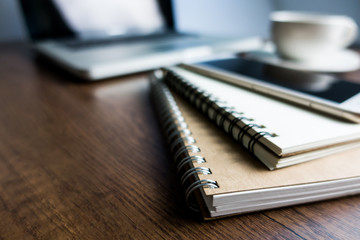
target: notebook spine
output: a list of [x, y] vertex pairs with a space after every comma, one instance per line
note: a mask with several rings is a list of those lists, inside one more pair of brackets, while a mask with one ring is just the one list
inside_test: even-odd
[[[277, 134], [266, 131], [266, 126], [255, 122], [256, 120], [245, 115], [245, 113], [235, 111], [233, 107], [229, 106], [226, 102], [220, 100], [211, 94], [204, 91], [188, 81], [170, 69], [164, 68], [163, 70], [166, 75], [164, 78], [167, 85], [184, 98], [188, 100], [193, 105], [226, 132], [230, 134], [233, 138], [242, 144], [247, 149], [254, 154], [254, 146], [264, 137], [277, 137]], [[254, 130], [254, 134], [249, 134], [250, 130]]]
[[202, 164], [207, 162], [201, 154], [201, 149], [195, 145], [196, 141], [192, 136], [192, 134], [185, 121], [171, 93], [164, 83], [154, 77], [151, 81], [152, 89], [152, 95], [159, 118], [172, 155], [174, 164], [182, 186], [183, 186], [185, 193], [185, 199], [189, 208], [195, 211], [199, 211], [199, 207], [195, 199], [194, 194], [195, 190], [202, 188], [219, 188], [218, 184], [215, 180], [207, 179], [199, 179], [198, 175], [212, 175], [211, 169], [204, 166], [195, 167], [193, 163], [197, 163]]

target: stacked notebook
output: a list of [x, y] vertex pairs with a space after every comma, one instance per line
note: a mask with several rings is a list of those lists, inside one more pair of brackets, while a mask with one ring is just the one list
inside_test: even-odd
[[332, 118], [274, 99], [177, 67], [171, 67], [152, 75], [152, 89], [155, 105], [171, 150], [178, 175], [185, 190], [185, 197], [190, 208], [200, 211], [205, 219], [213, 218], [309, 202], [360, 193], [360, 125]]

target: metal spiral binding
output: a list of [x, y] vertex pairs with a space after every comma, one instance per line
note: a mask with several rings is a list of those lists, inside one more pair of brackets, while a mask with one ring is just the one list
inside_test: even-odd
[[193, 175], [200, 173], [204, 175], [208, 175], [212, 174], [211, 170], [209, 168], [203, 167], [195, 167], [187, 170], [181, 177], [180, 181], [183, 186], [184, 186], [187, 180]]
[[201, 179], [203, 180], [198, 180], [194, 182], [187, 188], [185, 192], [185, 196], [186, 202], [189, 208], [195, 211], [198, 211], [198, 209], [196, 205], [192, 204], [193, 201], [190, 201], [190, 197], [193, 192], [197, 189], [201, 187], [216, 188], [218, 188], [219, 187], [217, 182], [213, 180], [207, 179]]
[[250, 129], [259, 128], [266, 128], [262, 125], [260, 125], [253, 123], [249, 123], [251, 124], [247, 124], [240, 128], [237, 138], [238, 141], [243, 144], [243, 139], [244, 137]]
[[203, 91], [199, 91], [200, 95], [201, 94], [198, 98], [199, 99], [195, 100], [195, 106], [203, 113], [205, 113], [203, 109], [203, 106], [207, 98], [208, 100], [208, 98], [212, 96], [208, 94]]
[[178, 123], [174, 122], [165, 130], [166, 132], [166, 136], [167, 136], [173, 132], [180, 129], [187, 129], [188, 127], [186, 123], [184, 122], [180, 122]]
[[182, 135], [185, 136], [190, 136], [192, 134], [190, 130], [188, 129], [181, 129], [177, 132], [171, 132], [173, 133], [168, 136], [168, 141], [169, 143], [173, 142], [176, 137], [177, 139], [179, 135], [182, 136]]
[[205, 158], [201, 156], [190, 156], [183, 158], [178, 164], [176, 168], [178, 173], [180, 172], [185, 165], [191, 162], [203, 163], [206, 162]]
[[[258, 131], [250, 137], [250, 139], [247, 145], [243, 142], [244, 136], [246, 136], [251, 129], [265, 129], [266, 127], [260, 124], [254, 123], [254, 119], [244, 116], [244, 113], [235, 112], [233, 107], [227, 106], [226, 102], [222, 102], [211, 94], [207, 93], [188, 81], [178, 74], [169, 69], [165, 69], [166, 73], [165, 81], [181, 95], [186, 98], [200, 110], [204, 114], [205, 114], [220, 127], [230, 134], [245, 147], [247, 147], [253, 154], [254, 150], [254, 147], [261, 138], [266, 136], [273, 137], [279, 136], [277, 134], [264, 131]], [[239, 128], [239, 132], [235, 135], [234, 130], [236, 126]], [[230, 121], [228, 127], [224, 126], [226, 120]], [[238, 123], [245, 124], [240, 127]], [[232, 116], [232, 121], [228, 118]], [[211, 107], [213, 111], [209, 111]], [[220, 119], [217, 118], [221, 115]]]
[[244, 116], [240, 116], [242, 117], [235, 117], [230, 123], [228, 127], [227, 132], [232, 134], [233, 133], [233, 129], [237, 124], [239, 122], [244, 122], [244, 120], [248, 121], [250, 122], [254, 120], [249, 118], [248, 118]]
[[236, 110], [235, 112], [233, 107], [226, 107], [224, 108], [225, 112], [225, 113], [222, 114], [220, 120], [219, 119], [218, 124], [223, 130], [224, 128], [224, 124], [225, 120], [229, 115], [237, 113]]
[[191, 144], [196, 143], [196, 141], [193, 137], [189, 136], [183, 136], [185, 137], [180, 137], [176, 139], [170, 143], [170, 150], [173, 152], [176, 147], [180, 144], [182, 143], [186, 143]]
[[[185, 197], [187, 205], [193, 210], [198, 211], [198, 209], [194, 203], [195, 201], [190, 200], [191, 194], [197, 189], [203, 187], [218, 188], [217, 182], [213, 180], [198, 180], [197, 174], [209, 175], [212, 174], [211, 169], [204, 167], [194, 167], [191, 163], [204, 163], [206, 162], [205, 158], [199, 155], [191, 155], [188, 153], [199, 153], [202, 151], [196, 145], [192, 145], [197, 141], [190, 135], [192, 135], [175, 101], [167, 87], [156, 81], [154, 87], [154, 94], [156, 101], [158, 110], [165, 134], [169, 143], [170, 149], [173, 153], [173, 157], [177, 172], [180, 176], [180, 181], [185, 190]], [[186, 94], [189, 96], [196, 94], [196, 90], [191, 90]], [[198, 97], [194, 97], [194, 101], [196, 101]], [[194, 176], [195, 180], [190, 180]], [[199, 104], [204, 104], [200, 102]]]
[[277, 135], [273, 133], [272, 134], [268, 132], [257, 132], [257, 133], [253, 135], [250, 139], [248, 143], [248, 148], [251, 153], [254, 153], [254, 147], [256, 143], [257, 142], [258, 142], [260, 138], [264, 137], [266, 135], [273, 137], [274, 137]]
[[200, 150], [197, 146], [193, 145], [186, 145], [181, 147], [175, 152], [174, 157], [174, 162], [177, 163], [179, 158], [182, 154], [192, 152], [192, 153], [196, 153], [200, 152]]

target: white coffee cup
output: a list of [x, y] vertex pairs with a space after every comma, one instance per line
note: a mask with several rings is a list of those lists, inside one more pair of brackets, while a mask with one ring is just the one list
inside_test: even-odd
[[349, 17], [340, 15], [336, 15], [318, 14], [306, 12], [288, 11], [280, 11], [271, 13], [272, 30], [271, 28], [272, 40], [276, 47], [277, 53], [282, 57], [288, 59], [300, 61], [314, 61], [331, 56], [331, 54], [342, 50], [351, 44], [356, 39], [357, 33], [357, 26], [354, 20]]

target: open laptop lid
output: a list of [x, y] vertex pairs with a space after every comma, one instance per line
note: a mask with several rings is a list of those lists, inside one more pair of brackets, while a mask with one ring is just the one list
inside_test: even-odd
[[[131, 6], [128, 5], [129, 1], [110, 0], [102, 1], [78, 0], [79, 1], [65, 0], [19, 0], [30, 36], [33, 41], [49, 39], [56, 39], [81, 38], [90, 39], [127, 37], [137, 35], [147, 35], [155, 33], [169, 32], [170, 31], [174, 32], [174, 20], [171, 0], [132, 0]], [[81, 21], [86, 18], [86, 14], [85, 7], [90, 11], [97, 11], [94, 15], [100, 17], [102, 12], [106, 11], [106, 9], [117, 9], [121, 8], [124, 12], [129, 11], [147, 11], [149, 9], [146, 13], [150, 17], [135, 19], [138, 21], [136, 26], [128, 22], [128, 29], [121, 29], [119, 21], [126, 19], [120, 11], [118, 16], [113, 10], [112, 19], [96, 24], [96, 18], [92, 23]], [[154, 18], [161, 19], [161, 23], [157, 22], [159, 28], [154, 27], [148, 31], [146, 29], [147, 25], [152, 14]], [[82, 18], [77, 16], [74, 12], [82, 13]], [[120, 4], [126, 5], [128, 9], [122, 9]], [[91, 29], [92, 26], [103, 28], [101, 29]], [[103, 9], [99, 9], [99, 2], [103, 5]], [[147, 8], [142, 4], [150, 4]], [[153, 14], [159, 14], [162, 16], [156, 16]], [[106, 28], [105, 24], [110, 24]], [[110, 26], [112, 24], [117, 26]], [[144, 26], [140, 27], [142, 23]]]

